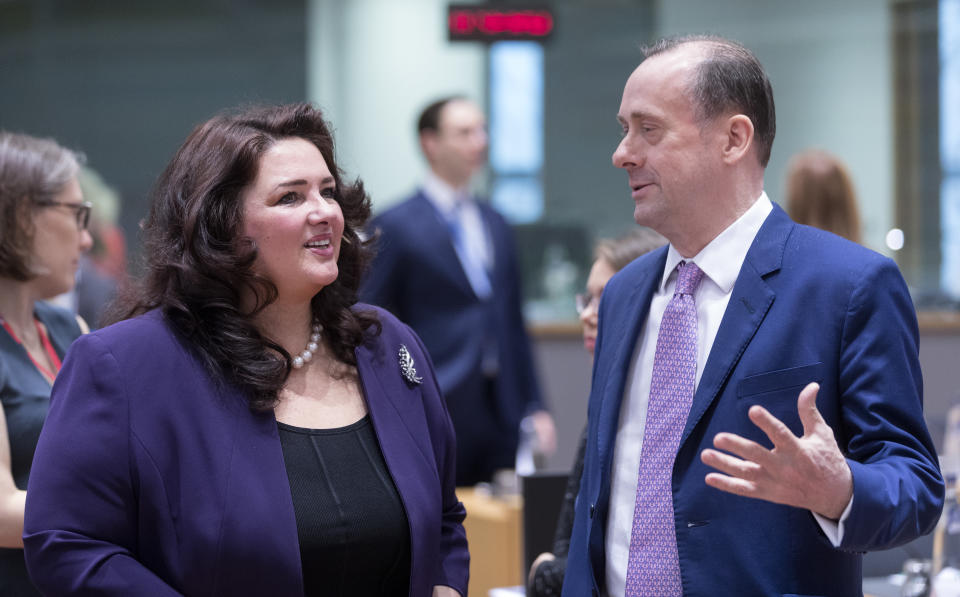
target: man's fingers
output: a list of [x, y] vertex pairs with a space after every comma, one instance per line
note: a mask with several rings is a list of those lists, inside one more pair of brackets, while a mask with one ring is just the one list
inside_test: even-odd
[[798, 400], [798, 411], [803, 427], [805, 436], [813, 434], [817, 425], [826, 424], [816, 405], [816, 400], [819, 389], [819, 385], [814, 382], [810, 383], [800, 392]]
[[761, 466], [753, 462], [735, 457], [715, 450], [705, 449], [701, 454], [701, 459], [703, 463], [728, 475], [746, 480], [755, 480], [762, 470]]
[[758, 497], [757, 485], [753, 482], [733, 477], [718, 473], [708, 473], [705, 478], [706, 484], [714, 488], [733, 494], [750, 497]]
[[760, 428], [768, 437], [776, 447], [783, 447], [795, 444], [798, 439], [788, 427], [764, 408], [758, 405], [754, 405], [748, 410], [748, 415], [752, 422]]
[[761, 445], [753, 441], [731, 433], [720, 432], [714, 438], [713, 445], [718, 449], [735, 455], [745, 460], [757, 463], [764, 466], [768, 464], [770, 456], [770, 451]]

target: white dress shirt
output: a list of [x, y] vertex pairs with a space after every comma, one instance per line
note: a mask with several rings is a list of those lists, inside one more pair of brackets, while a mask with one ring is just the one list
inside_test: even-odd
[[422, 186], [422, 190], [427, 197], [447, 220], [455, 216], [459, 203], [459, 218], [467, 249], [474, 255], [478, 255], [482, 258], [482, 262], [489, 272], [493, 263], [493, 250], [478, 207], [472, 195], [467, 187], [456, 189], [435, 175], [432, 171], [428, 171]]
[[[683, 259], [672, 245], [668, 249], [664, 271], [658, 288], [653, 295], [648, 315], [639, 335], [627, 379], [618, 425], [613, 458], [610, 505], [606, 536], [606, 585], [609, 596], [623, 595], [635, 506], [641, 448], [643, 441], [656, 344], [663, 313], [674, 292], [677, 277], [676, 267]], [[694, 296], [698, 318], [697, 362], [695, 389], [698, 385], [740, 270], [753, 240], [772, 209], [772, 204], [764, 192], [746, 212], [691, 259], [706, 274]], [[814, 515], [835, 547], [842, 537], [842, 524], [851, 509], [849, 503], [839, 523]]]

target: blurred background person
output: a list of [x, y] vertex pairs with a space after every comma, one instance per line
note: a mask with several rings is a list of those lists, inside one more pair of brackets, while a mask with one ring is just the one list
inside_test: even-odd
[[107, 307], [116, 296], [119, 286], [125, 282], [127, 275], [126, 246], [125, 236], [118, 224], [121, 202], [119, 194], [103, 180], [99, 173], [87, 167], [82, 167], [78, 179], [84, 196], [93, 206], [89, 229], [93, 242], [92, 248], [82, 257], [75, 293], [77, 313], [94, 329], [98, 328]]
[[[586, 292], [576, 295], [576, 307], [582, 327], [584, 346], [592, 357], [598, 332], [598, 308], [603, 289], [614, 274], [638, 257], [667, 243], [666, 239], [652, 229], [641, 228], [615, 239], [603, 239], [597, 243], [593, 262], [586, 285]], [[553, 551], [540, 554], [532, 564], [528, 579], [528, 597], [560, 597], [566, 566], [566, 560], [574, 518], [574, 505], [580, 484], [586, 439], [585, 430], [580, 439], [576, 457], [567, 484], [555, 533]]]
[[346, 182], [334, 159], [333, 140], [320, 112], [305, 103], [253, 109], [215, 117], [193, 130], [159, 179], [144, 230], [148, 272], [138, 291], [120, 302], [125, 320], [83, 337], [67, 358], [36, 453], [24, 531], [26, 561], [33, 581], [47, 594], [344, 596], [367, 595], [453, 596], [466, 593], [469, 559], [462, 521], [465, 513], [454, 492], [454, 433], [427, 354], [417, 336], [385, 311], [355, 303], [368, 248], [357, 235], [371, 208], [361, 182]]
[[38, 595], [28, 578], [21, 547], [26, 491], [34, 453], [48, 409], [51, 389], [68, 347], [81, 333], [81, 325], [71, 313], [43, 302], [73, 288], [79, 261], [93, 243], [87, 229], [91, 205], [84, 201], [77, 179], [80, 156], [51, 140], [0, 131], [0, 325], [0, 399], [3, 407], [0, 411], [0, 595]]
[[577, 313], [583, 329], [584, 347], [593, 356], [598, 327], [598, 309], [601, 296], [606, 284], [614, 274], [638, 257], [667, 243], [666, 239], [651, 229], [641, 228], [614, 239], [603, 239], [598, 242], [595, 250], [593, 263], [586, 284], [586, 292], [577, 295], [576, 300]]
[[797, 154], [789, 161], [787, 179], [786, 210], [795, 222], [828, 231], [857, 243], [861, 243], [861, 221], [854, 186], [847, 169], [840, 159], [823, 150], [811, 149]]
[[448, 97], [427, 105], [417, 122], [420, 146], [430, 168], [421, 188], [412, 196], [376, 217], [369, 228], [378, 238], [377, 253], [361, 294], [365, 301], [382, 306], [412, 327], [422, 338], [437, 367], [437, 373], [457, 434], [457, 485], [466, 486], [491, 480], [495, 471], [514, 467], [522, 418], [530, 416], [539, 451], [550, 455], [557, 445], [553, 419], [543, 405], [523, 316], [519, 268], [512, 230], [500, 214], [469, 191], [472, 178], [485, 166], [488, 144], [485, 116], [473, 102], [460, 97]]
[[76, 313], [92, 329], [97, 329], [109, 305], [115, 298], [121, 283], [126, 280], [126, 246], [125, 235], [117, 223], [121, 203], [119, 195], [107, 185], [96, 171], [81, 165], [77, 178], [84, 198], [92, 207], [88, 230], [93, 243], [91, 249], [81, 256], [75, 286], [69, 291], [47, 301]]
[[51, 303], [75, 313], [92, 329], [98, 328], [107, 308], [116, 296], [119, 286], [126, 280], [126, 243], [124, 233], [117, 224], [121, 202], [118, 193], [107, 185], [99, 174], [85, 165], [81, 165], [77, 177], [83, 197], [92, 207], [88, 230], [93, 243], [91, 249], [81, 256], [75, 286], [69, 291], [47, 300]]

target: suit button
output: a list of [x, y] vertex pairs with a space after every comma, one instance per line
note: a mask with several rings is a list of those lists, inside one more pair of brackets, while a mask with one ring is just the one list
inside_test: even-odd
[[595, 515], [595, 504], [591, 504], [589, 508], [589, 518], [593, 519]]

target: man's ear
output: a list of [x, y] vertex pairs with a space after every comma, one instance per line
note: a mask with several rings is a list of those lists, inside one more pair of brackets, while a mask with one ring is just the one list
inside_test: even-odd
[[438, 137], [436, 132], [428, 129], [421, 132], [419, 138], [421, 149], [428, 162], [432, 160], [432, 156], [435, 154], [435, 150]]
[[726, 119], [722, 133], [723, 137], [722, 158], [727, 164], [732, 164], [742, 159], [753, 148], [754, 134], [754, 128], [750, 118], [742, 114], [736, 114]]

